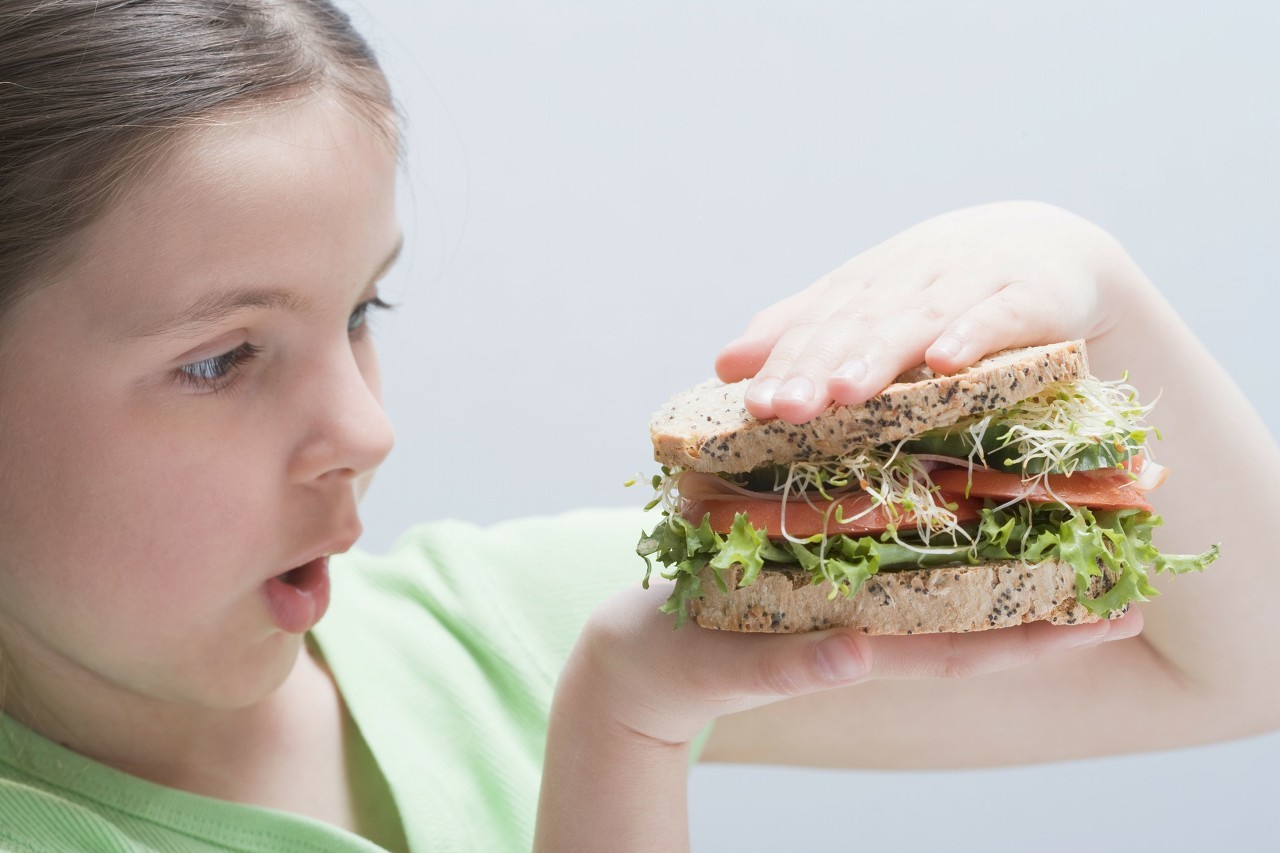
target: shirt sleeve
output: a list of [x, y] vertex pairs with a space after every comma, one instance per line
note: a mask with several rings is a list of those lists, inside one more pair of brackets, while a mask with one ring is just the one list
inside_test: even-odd
[[504, 636], [520, 647], [520, 651], [554, 681], [592, 610], [606, 598], [630, 585], [641, 584], [646, 566], [634, 550], [644, 528], [653, 525], [656, 519], [637, 510], [593, 510], [507, 521], [484, 527], [457, 522], [435, 522], [410, 530], [395, 546], [428, 552], [437, 581], [444, 586], [469, 621], [485, 625], [488, 636]]
[[[636, 554], [637, 541], [659, 521], [658, 515], [634, 509], [584, 509], [557, 515], [509, 520], [485, 527], [458, 522], [435, 522], [411, 529], [396, 545], [396, 552], [405, 549], [429, 556], [437, 588], [436, 601], [453, 599], [456, 623], [465, 620], [475, 632], [472, 642], [494, 648], [522, 668], [535, 668], [553, 686], [592, 609], [614, 593], [642, 583], [646, 569], [644, 560]], [[711, 730], [709, 726], [692, 744], [695, 761]]]

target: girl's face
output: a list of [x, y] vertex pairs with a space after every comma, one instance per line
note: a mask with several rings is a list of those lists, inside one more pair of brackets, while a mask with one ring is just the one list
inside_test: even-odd
[[85, 232], [67, 272], [21, 304], [6, 320], [0, 364], [0, 646], [19, 683], [47, 678], [208, 707], [240, 707], [259, 700], [281, 683], [295, 661], [303, 632], [320, 617], [327, 595], [327, 577], [312, 570], [300, 605], [282, 608], [279, 575], [316, 556], [346, 550], [361, 533], [356, 504], [394, 439], [381, 405], [376, 353], [363, 320], [400, 240], [394, 204], [395, 157], [383, 138], [336, 102], [317, 97], [196, 130], [153, 175], [133, 186]]

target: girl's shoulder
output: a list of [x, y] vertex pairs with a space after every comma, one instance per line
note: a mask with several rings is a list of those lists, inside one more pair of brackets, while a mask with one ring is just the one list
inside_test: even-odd
[[54, 849], [102, 851], [106, 853], [144, 851], [156, 848], [144, 847], [101, 814], [59, 792], [41, 787], [6, 773], [11, 768], [0, 763], [0, 810], [5, 816], [0, 828], [0, 851], [7, 853], [33, 853]]
[[76, 754], [0, 713], [0, 853], [47, 853], [51, 851], [94, 851], [98, 853], [157, 853], [176, 850], [193, 853], [234, 850], [279, 853], [312, 853], [322, 850], [334, 853], [371, 853], [379, 848], [353, 834], [302, 816], [200, 796], [149, 782]]

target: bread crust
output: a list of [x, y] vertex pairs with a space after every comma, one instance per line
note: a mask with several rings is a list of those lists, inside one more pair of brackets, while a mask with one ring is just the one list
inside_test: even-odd
[[1043, 346], [1007, 350], [988, 357], [951, 375], [937, 375], [923, 365], [906, 372], [877, 396], [858, 406], [833, 406], [805, 424], [795, 425], [779, 420], [760, 421], [746, 412], [744, 401], [748, 380], [727, 385], [713, 380], [677, 394], [654, 415], [649, 424], [657, 461], [666, 466], [709, 472], [741, 473], [772, 463], [830, 460], [846, 455], [856, 446], [894, 441], [958, 421], [965, 416], [1007, 407], [1038, 392], [1051, 383], [1077, 380], [1088, 376], [1088, 363], [1083, 340]]
[[[1074, 567], [1056, 559], [1033, 565], [1014, 560], [982, 564], [877, 573], [852, 598], [838, 595], [829, 600], [830, 583], [812, 584], [806, 571], [768, 563], [755, 582], [746, 588], [736, 588], [742, 573], [739, 567], [723, 573], [730, 592], [721, 592], [711, 568], [705, 568], [700, 575], [704, 595], [690, 603], [693, 617], [704, 627], [744, 632], [797, 633], [846, 626], [871, 635], [903, 635], [923, 633], [966, 632], [1013, 626], [1041, 620], [1056, 624], [1076, 624], [1100, 621], [1076, 600]], [[1104, 576], [1094, 579], [1088, 593], [1093, 598], [1114, 584], [1114, 576], [1104, 570]], [[1128, 608], [1111, 612], [1110, 618], [1119, 618]]]

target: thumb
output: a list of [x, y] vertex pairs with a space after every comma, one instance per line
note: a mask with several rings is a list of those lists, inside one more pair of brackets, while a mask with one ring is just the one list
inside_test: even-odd
[[870, 639], [845, 627], [800, 634], [741, 633], [715, 630], [690, 624], [674, 631], [671, 617], [657, 609], [671, 591], [669, 582], [654, 582], [648, 590], [631, 589], [615, 595], [595, 609], [575, 648], [575, 656], [565, 669], [572, 675], [583, 671], [582, 681], [611, 716], [630, 730], [665, 742], [687, 742], [713, 718], [758, 707], [780, 700], [865, 680], [872, 675]]
[[663, 654], [658, 676], [617, 713], [629, 729], [669, 743], [686, 742], [714, 718], [757, 708], [792, 697], [809, 694], [865, 680], [871, 676], [871, 660], [868, 639], [845, 628], [799, 634], [752, 634], [722, 631], [689, 625], [674, 631], [667, 624], [664, 631], [675, 641], [672, 655]]
[[806, 694], [868, 679], [872, 672], [872, 658], [867, 638], [846, 628], [799, 634], [733, 634], [704, 630], [700, 631], [706, 641], [701, 661], [707, 692], [721, 701], [733, 705], [735, 711], [759, 706], [778, 699]]

